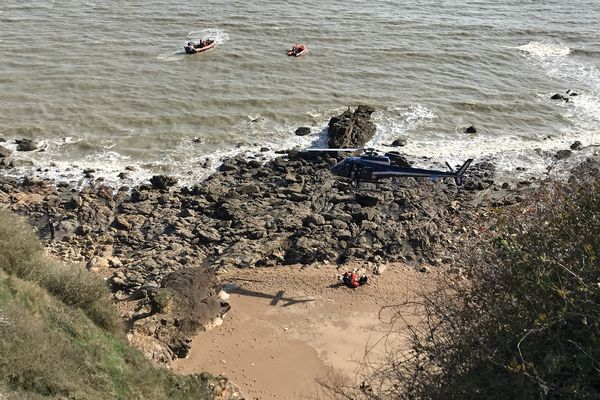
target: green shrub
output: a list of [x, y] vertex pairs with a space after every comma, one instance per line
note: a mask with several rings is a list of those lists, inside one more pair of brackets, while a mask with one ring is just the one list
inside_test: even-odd
[[[397, 348], [382, 365], [371, 366], [366, 383], [361, 389], [340, 390], [340, 395], [349, 398], [398, 399], [599, 399], [600, 394], [600, 178], [597, 174], [584, 174], [572, 178], [569, 183], [548, 185], [524, 207], [501, 216], [497, 235], [481, 242], [469, 249], [468, 280], [446, 278], [435, 291], [427, 293], [418, 304], [413, 304], [425, 318], [418, 326], [404, 325], [410, 331], [410, 348]], [[395, 322], [401, 322], [411, 304], [404, 304], [398, 311]]]
[[0, 209], [0, 269], [25, 279], [35, 280], [39, 278], [38, 275], [39, 270], [36, 265], [43, 251], [43, 247], [30, 227], [13, 215], [6, 211]]
[[161, 399], [172, 398], [201, 400], [211, 398], [208, 379], [202, 379], [197, 376], [177, 376], [164, 369], [155, 367], [137, 351], [129, 346], [123, 338], [118, 338], [99, 328], [89, 320], [81, 309], [67, 306], [36, 285], [0, 271], [0, 391], [7, 399], [14, 398], [99, 399]]
[[42, 247], [29, 227], [15, 217], [0, 211], [0, 400], [49, 398], [60, 399], [195, 399], [200, 400], [213, 398], [212, 390], [222, 388], [225, 381], [204, 375], [178, 376], [165, 369], [155, 367], [139, 352], [128, 345], [122, 333], [122, 328], [105, 286], [101, 279], [77, 265], [66, 265], [44, 257]]
[[43, 266], [45, 273], [41, 275], [39, 284], [67, 305], [79, 308], [94, 322], [100, 327], [115, 334], [123, 332], [123, 327], [108, 295], [108, 291], [102, 279], [84, 269], [81, 265], [75, 264], [67, 265], [56, 262], [46, 261]]
[[0, 268], [7, 273], [38, 284], [62, 301], [68, 305], [82, 309], [95, 323], [113, 333], [120, 333], [123, 329], [116, 312], [108, 296], [108, 291], [103, 281], [97, 276], [87, 271], [79, 264], [65, 264], [51, 260], [43, 255], [43, 247], [30, 227], [23, 221], [5, 211], [0, 211]]

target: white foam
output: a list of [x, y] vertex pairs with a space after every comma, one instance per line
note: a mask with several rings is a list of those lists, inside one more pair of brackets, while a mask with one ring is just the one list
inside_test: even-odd
[[71, 145], [76, 144], [82, 141], [82, 137], [78, 137], [68, 136], [66, 137], [60, 138], [52, 141], [52, 144], [56, 146], [60, 146]]
[[229, 40], [229, 34], [222, 30], [218, 28], [208, 28], [198, 31], [189, 31], [187, 37], [190, 39], [200, 39], [198, 38], [214, 40], [218, 44], [223, 44]]
[[558, 43], [546, 42], [540, 42], [532, 41], [525, 45], [520, 46], [516, 47], [518, 49], [536, 58], [541, 60], [549, 58], [558, 57], [564, 57], [570, 53], [570, 48], [564, 45]]
[[[584, 145], [592, 144], [594, 131], [588, 127], [600, 125], [600, 100], [584, 95], [576, 97], [573, 102], [569, 102], [565, 112], [579, 114], [565, 116], [576, 122], [589, 121], [577, 132], [572, 128], [560, 135], [545, 137], [523, 136], [523, 132], [516, 132], [503, 131], [502, 135], [481, 133], [474, 135], [467, 135], [460, 129], [452, 129], [448, 131], [434, 131], [422, 129], [437, 118], [434, 111], [418, 104], [400, 107], [391, 107], [383, 112], [374, 114], [374, 118], [378, 127], [376, 138], [368, 143], [366, 147], [375, 147], [383, 150], [381, 146], [403, 136], [408, 137], [407, 144], [399, 150], [417, 163], [414, 166], [443, 168], [446, 161], [453, 165], [460, 165], [468, 158], [474, 158], [475, 162], [490, 161], [496, 165], [498, 175], [503, 177], [512, 176], [541, 176], [553, 168], [557, 162], [552, 156], [557, 150], [566, 149], [576, 140], [580, 140]], [[560, 162], [570, 165], [584, 157], [585, 152], [579, 152], [568, 160]], [[418, 140], [411, 140], [412, 132], [419, 131]], [[545, 102], [551, 96], [544, 95]], [[578, 126], [574, 121], [573, 126]]]
[[[596, 144], [600, 138], [597, 134], [600, 130], [600, 72], [597, 66], [590, 64], [583, 64], [575, 57], [566, 57], [570, 54], [569, 48], [558, 44], [532, 42], [527, 45], [518, 48], [522, 50], [526, 49], [538, 58], [531, 61], [542, 68], [548, 76], [556, 80], [564, 82], [565, 86], [573, 89], [578, 95], [569, 97], [569, 103], [557, 102], [554, 106], [562, 108], [562, 116], [570, 123], [568, 127], [563, 129], [562, 139], [555, 144], [559, 146], [567, 146], [575, 140], [581, 141], [583, 145]], [[553, 93], [545, 93], [540, 95], [541, 101], [548, 99]]]
[[436, 116], [434, 112], [423, 105], [417, 104], [406, 106], [394, 106], [389, 108], [383, 112], [378, 112], [374, 114], [373, 118], [377, 127], [377, 131], [375, 137], [367, 143], [367, 147], [375, 147], [383, 145], [393, 141], [406, 133], [426, 124], [434, 120]]
[[181, 50], [182, 51], [174, 51], [172, 52], [159, 54], [156, 58], [156, 59], [160, 61], [173, 62], [178, 62], [182, 60], [184, 58], [181, 56], [185, 55], [185, 52]]
[[569, 102], [562, 115], [565, 119], [571, 122], [570, 127], [564, 130], [564, 137], [572, 142], [575, 139], [581, 141], [583, 145], [594, 145], [600, 143], [600, 96], [588, 93], [581, 93], [580, 95], [571, 97]]

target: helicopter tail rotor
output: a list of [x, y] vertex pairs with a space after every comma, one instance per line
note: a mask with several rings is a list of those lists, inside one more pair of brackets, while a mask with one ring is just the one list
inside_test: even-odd
[[[463, 183], [463, 176], [465, 172], [470, 165], [472, 163], [473, 159], [468, 159], [459, 169], [455, 174], [454, 178], [457, 186], [461, 186]], [[448, 165], [451, 169], [452, 171], [452, 168]]]

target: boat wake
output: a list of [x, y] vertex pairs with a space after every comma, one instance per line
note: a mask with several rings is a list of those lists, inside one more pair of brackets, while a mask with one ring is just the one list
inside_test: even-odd
[[187, 36], [190, 40], [203, 39], [207, 39], [214, 40], [218, 44], [223, 44], [229, 40], [229, 35], [224, 31], [220, 29], [216, 28], [208, 28], [198, 31], [193, 31], [189, 32]]

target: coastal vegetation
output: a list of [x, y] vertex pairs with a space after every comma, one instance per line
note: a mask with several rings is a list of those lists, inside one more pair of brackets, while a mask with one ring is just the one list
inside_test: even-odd
[[[409, 348], [396, 348], [382, 365], [370, 365], [370, 377], [358, 388], [337, 391], [342, 398], [393, 399], [447, 399], [451, 398], [508, 399], [595, 399], [600, 397], [600, 242], [600, 176], [597, 162], [589, 161], [578, 168], [567, 183], [548, 183], [530, 199], [511, 211], [505, 211], [496, 216], [497, 229], [468, 248], [469, 257], [464, 276], [440, 282], [437, 290], [428, 294], [417, 304], [402, 304], [394, 320], [410, 332]], [[418, 326], [402, 325], [404, 313], [415, 305], [425, 317]]]
[[127, 344], [122, 324], [110, 300], [106, 286], [100, 278], [76, 264], [68, 265], [50, 259], [44, 255], [43, 247], [30, 227], [12, 214], [0, 210], [0, 399], [25, 398], [121, 399], [138, 398], [150, 399], [179, 398], [209, 399], [222, 382], [207, 375], [180, 376], [153, 365], [139, 352]]

